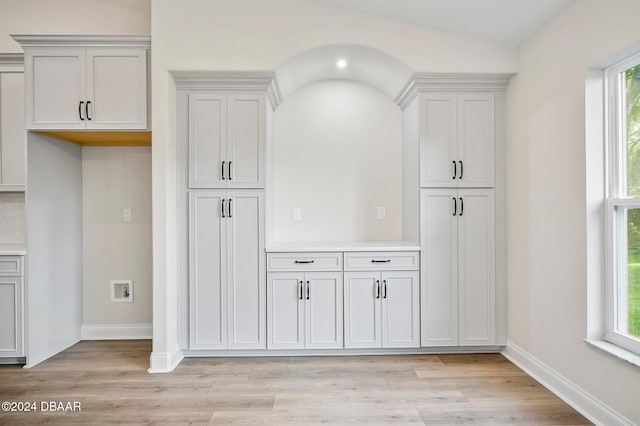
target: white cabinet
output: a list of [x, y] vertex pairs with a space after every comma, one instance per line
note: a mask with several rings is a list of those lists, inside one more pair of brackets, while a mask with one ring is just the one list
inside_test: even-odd
[[[420, 346], [419, 295], [419, 273], [416, 265], [410, 270], [373, 270], [376, 266], [392, 263], [394, 254], [384, 253], [355, 254], [345, 253], [345, 264], [344, 284], [345, 322], [345, 348], [389, 348], [416, 347]], [[348, 271], [348, 265], [354, 265], [354, 269], [361, 269], [360, 262], [366, 258], [369, 262], [369, 271]], [[419, 258], [417, 253], [395, 253], [397, 259]], [[382, 261], [377, 264], [370, 261]]]
[[266, 345], [265, 313], [266, 299], [264, 248], [264, 204], [262, 191], [194, 191], [189, 193], [190, 293], [190, 349], [264, 349]]
[[420, 94], [419, 138], [420, 142], [420, 187], [494, 187], [494, 94], [490, 92], [426, 92]]
[[0, 358], [19, 358], [24, 356], [23, 343], [23, 314], [24, 299], [23, 256], [0, 256]]
[[270, 272], [267, 279], [268, 349], [334, 349], [343, 347], [343, 286], [342, 273], [338, 272]]
[[475, 346], [492, 345], [496, 344], [495, 243], [495, 220], [494, 189], [423, 189], [421, 193], [421, 238], [422, 260], [421, 309], [421, 334], [422, 346]]
[[22, 71], [22, 63], [19, 64], [19, 73], [14, 66], [4, 66], [2, 54], [0, 56], [0, 191], [24, 191], [26, 163], [26, 132], [24, 122], [24, 75]]
[[266, 126], [265, 122], [266, 94], [257, 92], [234, 93], [230, 92], [194, 92], [189, 94], [189, 188], [264, 188], [264, 167]]
[[122, 37], [14, 36], [25, 50], [26, 124], [28, 129], [39, 130], [143, 130], [147, 129], [147, 53], [151, 43], [148, 37]]

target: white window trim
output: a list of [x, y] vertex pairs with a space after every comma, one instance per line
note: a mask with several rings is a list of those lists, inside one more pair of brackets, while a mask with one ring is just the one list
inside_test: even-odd
[[605, 69], [605, 122], [606, 148], [605, 198], [606, 216], [605, 220], [606, 250], [605, 332], [604, 339], [611, 343], [634, 353], [640, 356], [640, 340], [619, 332], [618, 322], [620, 317], [618, 300], [625, 295], [620, 293], [628, 289], [624, 286], [617, 286], [620, 281], [626, 282], [626, 266], [625, 257], [617, 256], [620, 246], [626, 246], [626, 227], [616, 226], [616, 221], [624, 220], [624, 211], [628, 208], [640, 208], [640, 196], [630, 197], [625, 197], [626, 173], [626, 148], [623, 142], [626, 138], [624, 132], [626, 118], [624, 100], [620, 95], [622, 91], [622, 73], [628, 69], [640, 64], [640, 53]]

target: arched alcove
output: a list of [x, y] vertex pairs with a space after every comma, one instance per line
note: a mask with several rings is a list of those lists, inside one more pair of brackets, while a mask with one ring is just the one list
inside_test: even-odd
[[[411, 76], [411, 70], [392, 56], [370, 47], [351, 45], [331, 45], [308, 50], [286, 61], [275, 71], [283, 101], [275, 112], [272, 198], [273, 202], [273, 236], [275, 241], [383, 241], [402, 239], [402, 114], [395, 101]], [[294, 218], [294, 209], [300, 209], [301, 219]], [[339, 60], [347, 62], [343, 68], [336, 66]], [[379, 208], [384, 208], [384, 218], [379, 217]]]

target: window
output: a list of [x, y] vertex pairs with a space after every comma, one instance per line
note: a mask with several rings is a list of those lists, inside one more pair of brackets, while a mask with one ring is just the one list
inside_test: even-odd
[[607, 69], [606, 73], [608, 142], [607, 205], [607, 272], [608, 278], [606, 300], [606, 340], [636, 353], [640, 354], [640, 54]]

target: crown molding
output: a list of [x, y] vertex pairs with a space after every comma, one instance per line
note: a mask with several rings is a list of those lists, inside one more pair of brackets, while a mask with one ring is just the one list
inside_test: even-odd
[[178, 89], [201, 90], [225, 90], [248, 91], [266, 91], [271, 105], [274, 110], [278, 107], [282, 99], [280, 90], [276, 76], [274, 72], [256, 71], [172, 71], [177, 90]]
[[474, 91], [505, 90], [507, 87], [511, 78], [515, 74], [478, 74], [434, 73], [414, 73], [396, 99], [396, 102], [403, 111], [415, 98], [422, 91], [446, 91], [457, 90]]
[[75, 47], [89, 47], [94, 46], [99, 47], [128, 47], [151, 48], [151, 36], [145, 35], [47, 35], [13, 35], [12, 33], [11, 37], [20, 44], [23, 48], [28, 47], [62, 46]]
[[24, 55], [21, 53], [0, 53], [0, 72], [24, 72]]

